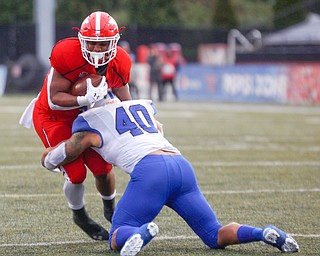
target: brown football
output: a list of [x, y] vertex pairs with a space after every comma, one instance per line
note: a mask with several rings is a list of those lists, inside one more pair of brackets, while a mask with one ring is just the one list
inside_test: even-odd
[[91, 78], [92, 84], [95, 87], [99, 85], [101, 81], [102, 77], [102, 76], [95, 74], [90, 74], [86, 76], [78, 79], [79, 80], [75, 81], [71, 88], [71, 94], [75, 96], [83, 96], [85, 95], [87, 91], [87, 87], [86, 80], [87, 78]]

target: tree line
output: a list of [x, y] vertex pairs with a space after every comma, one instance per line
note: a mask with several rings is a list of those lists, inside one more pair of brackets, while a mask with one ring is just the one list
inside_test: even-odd
[[[109, 12], [121, 25], [132, 25], [152, 27], [175, 27], [194, 28], [199, 27], [203, 28], [226, 29], [236, 28], [241, 29], [249, 29], [253, 28], [264, 29], [280, 29], [294, 24], [303, 20], [309, 11], [320, 12], [320, 0], [240, 0], [165, 0], [97, 0], [93, 1], [83, 0], [51, 0], [56, 2], [56, 24], [79, 24], [91, 11], [101, 10]], [[33, 23], [33, 0], [0, 0], [0, 25], [16, 23]]]

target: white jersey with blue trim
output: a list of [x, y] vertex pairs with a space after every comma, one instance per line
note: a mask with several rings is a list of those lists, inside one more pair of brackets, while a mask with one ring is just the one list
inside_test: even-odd
[[72, 132], [87, 131], [94, 132], [100, 135], [102, 142], [100, 148], [93, 147], [106, 161], [120, 168], [124, 171], [130, 174], [137, 163], [145, 156], [153, 151], [162, 150], [166, 151], [179, 152], [177, 148], [170, 144], [157, 129], [156, 122], [154, 116], [157, 112], [151, 100], [131, 100], [122, 102], [115, 104], [110, 104], [100, 107], [91, 109], [79, 115], [73, 124]]

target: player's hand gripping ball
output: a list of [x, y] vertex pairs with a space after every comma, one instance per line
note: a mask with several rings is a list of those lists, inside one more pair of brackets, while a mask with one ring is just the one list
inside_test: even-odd
[[90, 78], [91, 80], [92, 85], [95, 87], [99, 86], [100, 83], [102, 79], [102, 76], [95, 74], [90, 74], [86, 76], [78, 79], [72, 86], [71, 90], [71, 94], [75, 96], [85, 96], [87, 92], [87, 84], [86, 79]]

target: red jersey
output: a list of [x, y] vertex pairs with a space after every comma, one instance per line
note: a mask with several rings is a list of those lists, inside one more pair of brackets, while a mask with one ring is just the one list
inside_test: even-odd
[[[87, 62], [82, 55], [80, 43], [78, 38], [74, 37], [75, 38], [67, 38], [60, 41], [55, 45], [51, 52], [50, 61], [52, 67], [60, 74], [74, 84], [76, 80], [89, 74], [97, 74], [95, 67]], [[105, 73], [107, 83], [109, 88], [118, 88], [125, 85], [129, 82], [130, 78], [131, 60], [129, 54], [121, 48], [117, 46], [117, 53], [115, 58], [110, 61], [107, 65]], [[57, 110], [53, 110], [50, 106], [50, 97], [48, 97], [53, 71], [52, 69], [48, 74], [45, 80], [37, 101], [36, 106], [46, 112], [52, 113], [66, 117], [74, 117], [79, 113], [78, 106], [66, 108], [62, 107]]]

